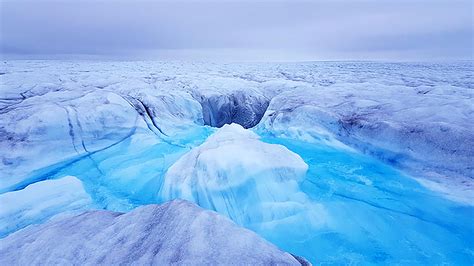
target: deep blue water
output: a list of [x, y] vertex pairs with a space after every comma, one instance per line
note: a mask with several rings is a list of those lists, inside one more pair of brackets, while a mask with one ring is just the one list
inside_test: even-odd
[[385, 164], [363, 155], [326, 146], [309, 144], [293, 140], [266, 137], [263, 141], [281, 144], [300, 155], [310, 167], [306, 177], [301, 186], [302, 190], [316, 202], [323, 204], [331, 219], [327, 228], [307, 233], [304, 238], [291, 239], [291, 230], [298, 230], [298, 225], [288, 229], [287, 235], [262, 232], [265, 237], [285, 249], [307, 257], [314, 263], [343, 264], [353, 263], [366, 265], [370, 263], [376, 264], [431, 265], [435, 264], [472, 265], [474, 252], [474, 208], [463, 206], [442, 198], [421, 186], [413, 179]]

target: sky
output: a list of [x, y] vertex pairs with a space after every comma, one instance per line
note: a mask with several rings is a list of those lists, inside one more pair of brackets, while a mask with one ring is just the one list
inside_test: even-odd
[[473, 1], [455, 0], [376, 0], [252, 1], [200, 1], [196, 0], [158, 1], [145, 0], [131, 1], [98, 0], [0, 0], [1, 22], [0, 47], [3, 58], [33, 58], [37, 59], [60, 58], [195, 60], [270, 61], [355, 60], [444, 60], [473, 59]]

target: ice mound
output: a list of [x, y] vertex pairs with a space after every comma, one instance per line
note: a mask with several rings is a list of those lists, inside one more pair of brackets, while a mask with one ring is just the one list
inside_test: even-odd
[[108, 265], [127, 264], [150, 265], [235, 265], [300, 265], [300, 262], [291, 255], [279, 249], [250, 231], [239, 227], [226, 218], [214, 212], [204, 210], [186, 201], [177, 200], [160, 205], [146, 205], [127, 213], [122, 213], [107, 211], [90, 211], [71, 217], [55, 220], [42, 225], [27, 228], [0, 240], [0, 265], [46, 265], [67, 264]]
[[82, 210], [92, 205], [92, 201], [88, 194], [84, 191], [81, 181], [72, 176], [68, 176], [55, 180], [46, 180], [32, 184], [21, 190], [5, 193], [0, 195], [0, 238], [8, 234], [31, 224], [40, 223], [55, 215], [65, 211], [71, 211]]
[[0, 122], [0, 150], [5, 151], [0, 154], [0, 171], [3, 175], [0, 184], [0, 192], [5, 192], [20, 189], [34, 182], [43, 180], [33, 178], [32, 173], [36, 170], [67, 160], [74, 160], [84, 156], [89, 156], [95, 152], [115, 145], [126, 139], [137, 132], [146, 132], [146, 125], [139, 117], [136, 111], [120, 96], [112, 92], [94, 91], [73, 92], [59, 90], [41, 95], [35, 95], [24, 99], [21, 103], [7, 107], [2, 110]]
[[163, 185], [159, 192], [159, 196], [164, 200], [179, 198], [188, 200], [196, 203], [202, 207], [223, 213], [239, 224], [249, 226], [255, 224], [270, 223], [274, 224], [281, 220], [294, 218], [299, 215], [311, 220], [318, 221], [318, 214], [307, 211], [312, 209], [306, 195], [300, 191], [298, 182], [304, 177], [308, 167], [301, 157], [281, 145], [263, 143], [255, 133], [236, 124], [225, 125], [201, 145], [193, 149], [182, 157], [169, 168], [165, 176]]

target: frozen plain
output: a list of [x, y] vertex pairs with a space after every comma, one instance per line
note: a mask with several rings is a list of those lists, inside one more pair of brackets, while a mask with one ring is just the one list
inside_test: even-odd
[[[474, 261], [473, 225], [474, 199], [473, 164], [474, 152], [473, 63], [387, 63], [355, 62], [221, 64], [201, 63], [49, 61], [6, 61], [1, 65], [0, 112], [0, 203], [2, 207], [0, 222], [8, 224], [0, 233], [8, 239], [26, 237], [15, 231], [30, 224], [42, 223], [52, 216], [87, 209], [102, 209], [125, 212], [146, 204], [162, 203], [177, 198], [183, 198], [227, 216], [240, 225], [250, 229], [284, 250], [304, 257], [314, 263], [343, 264], [413, 263], [471, 265]], [[57, 186], [64, 178], [70, 179], [61, 191], [71, 197], [60, 197], [56, 204], [41, 204], [55, 197], [44, 186]], [[9, 202], [23, 193], [29, 197], [12, 207]], [[241, 124], [221, 127], [227, 123]]]

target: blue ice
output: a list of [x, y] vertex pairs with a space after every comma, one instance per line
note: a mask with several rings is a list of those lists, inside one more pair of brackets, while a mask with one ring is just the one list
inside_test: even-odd
[[[317, 228], [308, 226], [309, 220], [290, 220], [271, 229], [254, 223], [244, 225], [283, 249], [306, 258], [316, 264], [423, 264], [428, 265], [437, 264], [470, 265], [474, 264], [474, 228], [472, 222], [474, 215], [474, 208], [449, 201], [422, 187], [412, 178], [379, 161], [357, 153], [333, 147], [264, 135], [261, 140], [268, 143], [281, 144], [299, 155], [310, 166], [305, 178], [300, 184], [301, 190], [315, 203], [321, 204], [329, 214], [327, 225]], [[165, 172], [180, 156], [204, 141], [215, 129], [206, 126], [193, 128], [177, 142], [163, 140], [151, 146], [134, 142], [129, 138], [105, 150], [74, 160], [51, 166], [36, 173], [30, 180], [53, 179], [69, 175], [75, 176], [83, 182], [85, 189], [91, 196], [96, 207], [118, 211], [127, 211], [144, 204], [159, 203], [169, 199], [158, 198], [157, 193], [162, 183]]]

